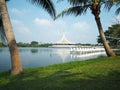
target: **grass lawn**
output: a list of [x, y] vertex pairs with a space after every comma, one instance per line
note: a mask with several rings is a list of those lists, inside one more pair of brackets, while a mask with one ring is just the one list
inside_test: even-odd
[[81, 61], [71, 62], [63, 64], [59, 64], [50, 66], [37, 68], [29, 69], [25, 69], [23, 73], [15, 76], [9, 75], [9, 72], [1, 72], [0, 75], [0, 90], [120, 90], [120, 56], [116, 56], [118, 57], [109, 58], [105, 57], [103, 58], [99, 58], [85, 61]]

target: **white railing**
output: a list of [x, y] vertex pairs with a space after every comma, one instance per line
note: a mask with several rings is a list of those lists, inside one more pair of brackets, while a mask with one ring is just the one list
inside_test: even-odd
[[100, 56], [106, 56], [106, 53], [104, 52], [92, 52], [94, 53], [90, 53], [78, 54], [71, 54], [71, 58], [76, 58], [85, 59], [89, 59], [95, 57], [93, 58]]
[[74, 52], [99, 52], [104, 51], [106, 50], [102, 47], [77, 47], [75, 48], [71, 48], [71, 50], [69, 51]]

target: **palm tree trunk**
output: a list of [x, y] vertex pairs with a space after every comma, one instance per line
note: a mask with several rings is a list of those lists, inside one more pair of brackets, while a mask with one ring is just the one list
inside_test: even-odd
[[103, 30], [102, 26], [99, 15], [95, 15], [94, 14], [95, 18], [99, 32], [101, 38], [103, 42], [103, 43], [107, 56], [111, 57], [115, 56], [115, 54], [111, 48], [110, 48], [109, 44], [108, 44], [104, 33]]
[[2, 19], [3, 26], [7, 41], [10, 53], [11, 57], [11, 65], [12, 63], [11, 67], [12, 65], [11, 74], [15, 74], [13, 75], [17, 74], [20, 74], [22, 71], [22, 67], [19, 54], [18, 51], [17, 45], [16, 42], [12, 29], [12, 27], [8, 13], [5, 0], [0, 0], [0, 11]]

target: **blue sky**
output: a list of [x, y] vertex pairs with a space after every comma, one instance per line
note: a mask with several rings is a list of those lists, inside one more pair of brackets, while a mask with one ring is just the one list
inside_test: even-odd
[[[90, 11], [85, 15], [80, 16], [76, 17], [72, 15], [70, 16], [66, 16], [62, 18], [57, 19], [56, 21], [52, 20], [52, 19], [48, 13], [43, 9], [39, 7], [33, 5], [26, 0], [11, 0], [7, 3], [8, 9], [8, 10], [12, 24], [13, 29], [15, 36], [17, 42], [25, 42], [29, 43], [32, 41], [37, 41], [43, 43], [55, 43], [59, 41], [62, 37], [63, 33], [64, 33], [67, 39], [72, 42], [77, 43], [90, 43], [94, 44], [97, 43], [98, 30], [93, 16]], [[111, 25], [115, 23], [115, 19], [117, 18], [120, 19], [120, 15], [116, 16], [114, 14], [114, 9], [112, 9], [109, 13], [102, 9], [103, 12], [101, 14], [101, 23], [102, 21], [104, 31]], [[69, 4], [66, 2], [59, 2], [59, 3], [55, 3], [55, 7], [57, 12], [57, 14], [67, 7], [69, 7]], [[56, 0], [52, 0], [54, 1], [56, 2]]]

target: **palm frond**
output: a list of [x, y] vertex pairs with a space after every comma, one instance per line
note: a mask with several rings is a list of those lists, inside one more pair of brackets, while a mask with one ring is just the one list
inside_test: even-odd
[[115, 14], [118, 15], [120, 12], [120, 7], [116, 10]]
[[57, 2], [60, 2], [65, 0], [57, 0]]
[[120, 2], [117, 2], [116, 6], [118, 6], [116, 7], [120, 6]]
[[120, 1], [116, 1], [116, 5], [117, 9], [115, 12], [115, 13], [117, 16], [120, 12]]
[[114, 4], [113, 0], [112, 1], [110, 0], [111, 1], [107, 0], [109, 1], [104, 2], [104, 9], [108, 10], [109, 12], [110, 10], [113, 6]]
[[7, 1], [11, 1], [9, 0], [4, 0]]
[[65, 15], [71, 15], [72, 14], [76, 16], [81, 15], [86, 13], [88, 8], [90, 7], [88, 6], [74, 6], [76, 7], [72, 7], [64, 10], [59, 14], [57, 15], [56, 19], [61, 16], [63, 17]]
[[43, 8], [54, 18], [56, 14], [56, 12], [54, 8], [53, 2], [50, 0], [28, 0], [28, 1], [37, 6], [39, 6]]
[[0, 18], [0, 41], [4, 44], [6, 45], [6, 36], [3, 28], [2, 21]]
[[68, 0], [69, 3], [74, 6], [79, 5], [84, 5], [91, 4], [89, 3], [93, 0]]

